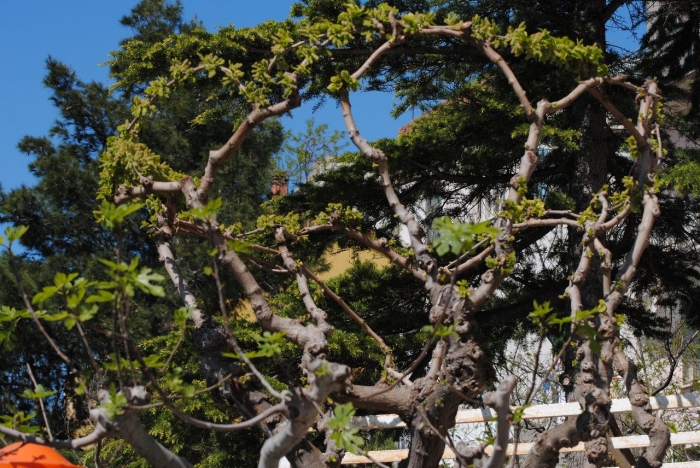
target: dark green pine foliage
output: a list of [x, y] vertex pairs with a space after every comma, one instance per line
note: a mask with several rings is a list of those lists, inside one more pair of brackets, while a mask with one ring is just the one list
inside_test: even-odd
[[[447, 215], [465, 220], [493, 216], [493, 207], [511, 178], [527, 132], [526, 121], [510, 86], [498, 71], [472, 48], [452, 39], [421, 38], [408, 40], [386, 56], [364, 81], [365, 89], [394, 90], [401, 99], [395, 114], [414, 109], [423, 113], [395, 139], [374, 142], [389, 156], [393, 180], [402, 201], [425, 218], [425, 228], [429, 231], [435, 218]], [[573, 106], [547, 118], [538, 168], [529, 187], [528, 197], [541, 197], [550, 209], [584, 209], [604, 183], [617, 190], [635, 163], [619, 153], [623, 142], [598, 102], [586, 95]], [[582, 2], [568, 1], [527, 3], [495, 0], [475, 2], [409, 0], [389, 2], [402, 11], [435, 11], [438, 21], [451, 11], [468, 21], [475, 13], [495, 20], [503, 30], [525, 22], [530, 33], [546, 28], [554, 34], [603, 46], [612, 73], [630, 72], [629, 59], [606, 41], [609, 28], [629, 27], [642, 19], [639, 2]], [[639, 333], [661, 336], [667, 325], [650, 310], [653, 300], [667, 304], [676, 293], [688, 298], [697, 296], [698, 286], [692, 266], [698, 262], [688, 224], [680, 230], [683, 220], [694, 219], [695, 207], [670, 193], [662, 193], [662, 214], [652, 244], [643, 261], [647, 270], [634, 281], [635, 299], [627, 299], [619, 310]], [[486, 336], [501, 337], [500, 325], [531, 327], [528, 317], [534, 299], [552, 302], [563, 315], [568, 315], [568, 303], [557, 298], [580, 257], [580, 238], [546, 228], [529, 231], [515, 240], [520, 264], [504, 286], [507, 298], [494, 300], [481, 312]], [[330, 202], [355, 207], [365, 215], [363, 228], [376, 230], [378, 235], [393, 236], [396, 221], [385, 206], [374, 201], [382, 198], [382, 190], [370, 164], [355, 154], [346, 154], [337, 159], [338, 165], [315, 177], [316, 184], [307, 184], [284, 205], [289, 209], [320, 211]], [[541, 98], [557, 99], [567, 94], [581, 77], [578, 73], [540, 65], [502, 52], [534, 103]], [[335, 51], [335, 68], [323, 69], [307, 89], [311, 96], [321, 91], [331, 74], [358, 66], [365, 57]], [[291, 10], [297, 16], [336, 18], [344, 2], [331, 0], [304, 0]], [[634, 217], [606, 239], [617, 260], [622, 261], [635, 232]], [[626, 115], [636, 115], [627, 95], [612, 86], [605, 91]], [[695, 316], [694, 309], [686, 299], [679, 308], [687, 317]], [[473, 285], [479, 284], [481, 271], [471, 271], [465, 278]], [[633, 15], [632, 23], [622, 24], [620, 17], [629, 6]], [[587, 308], [598, 302], [593, 291], [583, 295]], [[425, 52], [442, 48], [439, 58]], [[492, 348], [495, 352], [504, 343], [497, 339]], [[643, 82], [644, 75], [631, 76], [635, 82]], [[360, 133], [366, 123], [357, 121]], [[682, 282], [674, 281], [677, 275], [686, 279]], [[383, 313], [397, 315], [390, 308]]]
[[144, 0], [139, 3], [131, 10], [131, 14], [121, 18], [120, 24], [133, 30], [133, 38], [123, 40], [122, 44], [130, 40], [137, 38], [147, 43], [156, 43], [164, 39], [175, 32], [179, 31], [183, 26], [183, 20], [182, 16], [183, 10], [182, 3], [178, 0], [172, 3], [165, 0]]
[[3, 195], [0, 201], [0, 221], [31, 227], [21, 242], [32, 252], [47, 258], [60, 255], [78, 262], [95, 252], [102, 252], [109, 242], [91, 214], [95, 207], [95, 197], [97, 186], [98, 164], [96, 159], [105, 146], [108, 138], [115, 130], [116, 126], [128, 115], [126, 103], [110, 97], [108, 90], [98, 83], [83, 83], [70, 68], [50, 57], [47, 61], [47, 75], [43, 82], [53, 93], [51, 99], [60, 113], [60, 117], [45, 137], [25, 136], [18, 144], [19, 150], [32, 158], [29, 168], [38, 181], [35, 187], [24, 186]]
[[[29, 167], [38, 180], [37, 184], [0, 194], [0, 221], [30, 227], [22, 241], [25, 251], [15, 260], [29, 298], [51, 283], [56, 272], [78, 272], [89, 279], [105, 279], [99, 258], [113, 259], [118, 245], [123, 259], [138, 256], [142, 265], [161, 268], [153, 242], [140, 224], [149, 219], [146, 212], [131, 217], [117, 235], [98, 225], [92, 212], [100, 205], [96, 198], [100, 155], [119, 124], [130, 118], [130, 97], [141, 91], [150, 77], [135, 78], [131, 86], [112, 93], [99, 83], [83, 83], [67, 65], [49, 57], [45, 81], [60, 116], [46, 137], [24, 137], [18, 148], [32, 158]], [[160, 108], [161, 116], [141, 129], [141, 139], [177, 170], [201, 175], [208, 152], [224, 144], [244, 109], [239, 103], [225, 98], [207, 101], [208, 89], [181, 90], [176, 98]], [[282, 146], [283, 132], [280, 122], [272, 121], [261, 126], [250, 136], [241, 150], [222, 170], [213, 194], [225, 201], [218, 218], [225, 224], [240, 222], [239, 230], [254, 228], [262, 200], [269, 194], [274, 155]], [[24, 320], [18, 324], [15, 342], [6, 342], [0, 370], [2, 414], [13, 414], [13, 407], [29, 413], [36, 411], [33, 402], [19, 397], [24, 389], [32, 387], [24, 363], [30, 362], [37, 381], [50, 389], [72, 392], [78, 381], [48, 346], [32, 322]], [[189, 460], [211, 466], [248, 466], [262, 441], [260, 432], [252, 430], [242, 434], [220, 434], [194, 429], [173, 419], [171, 414], [153, 409], [145, 421], [154, 434]], [[134, 37], [122, 41], [123, 47], [146, 47], [176, 34], [209, 36], [196, 22], [183, 23], [181, 3], [156, 0], [143, 0], [121, 22], [132, 29]], [[172, 312], [182, 304], [156, 298], [137, 295], [131, 320], [132, 332], [146, 354], [157, 353], [166, 359], [180, 336], [172, 324]], [[190, 273], [189, 280], [198, 297], [206, 298], [202, 306], [215, 316], [218, 308], [212, 279], [203, 274], [208, 248], [205, 240], [190, 240], [178, 246], [183, 270]], [[45, 400], [55, 437], [66, 438], [79, 434], [88, 418], [88, 397], [67, 401], [59, 394]], [[48, 330], [90, 381], [92, 366], [75, 330], [68, 330], [59, 322], [46, 324]], [[111, 314], [95, 317], [85, 331], [98, 361], [108, 361], [113, 350], [112, 341], [96, 330], [112, 328]], [[200, 375], [200, 362], [187, 337], [174, 362], [183, 369], [182, 379], [197, 390], [207, 386]], [[236, 417], [228, 407], [206, 395], [193, 400], [187, 411], [196, 417], [223, 422]], [[0, 258], [0, 303], [23, 310], [7, 255]], [[143, 466], [142, 462], [129, 451], [118, 451], [118, 443], [104, 446], [103, 459], [113, 457], [117, 466]], [[232, 307], [241, 295], [234, 281], [226, 281], [226, 293]], [[92, 453], [65, 454], [90, 466]], [[149, 70], [154, 76], [167, 75], [169, 63], [161, 62], [162, 67]], [[58, 311], [65, 305], [53, 300], [43, 305], [49, 311]], [[240, 340], [247, 348], [257, 347], [251, 335]], [[195, 116], [210, 110], [210, 118], [193, 123]], [[121, 70], [115, 65], [111, 71], [118, 76]], [[97, 387], [87, 389], [93, 397]]]
[[[52, 284], [56, 273], [78, 272], [93, 279], [105, 279], [97, 258], [113, 258], [115, 238], [95, 221], [97, 179], [99, 172], [97, 158], [116, 127], [127, 115], [127, 103], [110, 96], [108, 90], [98, 83], [83, 83], [70, 68], [49, 57], [44, 83], [52, 92], [51, 98], [60, 115], [46, 137], [25, 136], [19, 144], [20, 150], [32, 158], [30, 169], [39, 181], [32, 187], [24, 186], [3, 194], [0, 200], [0, 219], [4, 222], [30, 227], [22, 240], [24, 251], [12, 263], [7, 255], [0, 256], [0, 299], [3, 304], [21, 310], [26, 308], [19, 297], [14, 272], [19, 273], [24, 288], [30, 298], [45, 286]], [[35, 402], [21, 397], [23, 390], [33, 387], [26, 365], [30, 365], [37, 382], [58, 394], [45, 399], [49, 421], [56, 436], [66, 439], [88, 419], [88, 399], [80, 397], [66, 401], [64, 392], [74, 393], [78, 376], [59, 359], [30, 320], [16, 322], [14, 340], [4, 342], [3, 359], [0, 365], [0, 373], [3, 384], [0, 403], [2, 414], [13, 414], [13, 406], [27, 413], [36, 412]], [[75, 328], [69, 330], [61, 322], [53, 323], [45, 322], [47, 331], [73, 361], [85, 381], [90, 382], [93, 376], [88, 354], [81, 342]], [[140, 296], [137, 300], [139, 313], [134, 318], [136, 338], [141, 339], [164, 331], [164, 322], [172, 307], [158, 304]], [[128, 225], [120, 243], [124, 254], [141, 256], [143, 264], [156, 259], [145, 234], [138, 231], [138, 221]], [[93, 357], [106, 360], [112, 343], [102, 334], [86, 328], [86, 334], [93, 348]], [[97, 317], [90, 324], [97, 328], [111, 328], [111, 317]], [[43, 308], [52, 312], [66, 308], [60, 300], [43, 303]], [[43, 427], [43, 420], [37, 420], [36, 424]], [[87, 388], [91, 393], [97, 388]]]
[[649, 28], [642, 41], [644, 47], [639, 63], [640, 73], [657, 78], [666, 91], [665, 95], [673, 112], [668, 119], [669, 126], [675, 130], [667, 145], [670, 160], [675, 164], [665, 172], [665, 183], [669, 186], [693, 197], [700, 197], [700, 79], [700, 7], [696, 3], [679, 1], [657, 2], [649, 12]]
[[[120, 244], [124, 256], [140, 256], [142, 264], [158, 265], [152, 244], [138, 227], [139, 221], [129, 222], [118, 244], [113, 235], [96, 223], [93, 212], [97, 207], [96, 193], [99, 170], [97, 159], [109, 137], [128, 114], [128, 103], [113, 96], [100, 84], [82, 82], [68, 66], [49, 57], [44, 83], [52, 92], [52, 100], [60, 115], [46, 137], [25, 136], [19, 144], [20, 150], [32, 158], [30, 169], [39, 181], [32, 187], [24, 186], [3, 194], [0, 203], [0, 216], [3, 222], [28, 226], [29, 230], [22, 240], [24, 251], [12, 267], [6, 254], [0, 258], [0, 295], [2, 304], [21, 310], [25, 308], [18, 295], [13, 269], [17, 268], [29, 298], [51, 283], [56, 273], [78, 272], [91, 279], [105, 279], [102, 266], [96, 258], [113, 258], [115, 245]], [[15, 340], [3, 342], [3, 359], [0, 365], [2, 388], [0, 402], [2, 414], [13, 414], [17, 409], [28, 414], [37, 411], [36, 403], [21, 397], [23, 390], [33, 388], [26, 366], [30, 364], [34, 376], [45, 388], [59, 392], [45, 400], [50, 425], [58, 438], [69, 438], [80, 432], [88, 418], [89, 401], [96, 393], [89, 357], [74, 328], [69, 331], [61, 322], [44, 324], [48, 331], [79, 369], [83, 381], [92, 383], [86, 389], [91, 398], [81, 397], [66, 400], [64, 391], [73, 396], [78, 376], [57, 357], [31, 321], [21, 320], [15, 326]], [[137, 297], [132, 323], [136, 340], [141, 340], [166, 332], [174, 304], [157, 303], [150, 298]], [[107, 314], [93, 319], [85, 332], [97, 360], [108, 360], [112, 342], [96, 329], [111, 329], [111, 317]], [[54, 313], [66, 307], [60, 300], [44, 303], [42, 307]], [[35, 425], [43, 426], [43, 420], [36, 420]], [[65, 453], [76, 461], [75, 454]]]
[[[663, 2], [656, 2], [649, 8], [647, 32], [642, 39], [642, 60], [640, 64], [641, 70], [651, 76], [656, 76], [667, 91], [665, 96], [686, 101], [689, 107], [683, 111], [690, 119], [697, 120], [700, 115], [700, 84], [698, 77], [700, 70], [700, 6], [695, 2], [680, 0], [672, 0]], [[700, 135], [700, 129], [696, 122], [692, 127], [692, 135], [697, 139]]]
[[[697, 289], [700, 280], [696, 266], [699, 260], [697, 252], [698, 226], [698, 197], [700, 190], [700, 72], [700, 6], [695, 2], [673, 0], [664, 2], [656, 2], [648, 8], [647, 31], [642, 40], [642, 45], [636, 72], [645, 77], [658, 80], [665, 94], [668, 114], [666, 121], [670, 134], [664, 143], [667, 151], [666, 166], [662, 171], [659, 185], [666, 189], [660, 198], [663, 217], [659, 220], [658, 235], [645, 256], [646, 269], [642, 273], [651, 275], [652, 268], [661, 273], [658, 294], [661, 304], [682, 313], [694, 328], [700, 327], [697, 311], [699, 306]], [[644, 278], [639, 278], [639, 283], [645, 283]], [[646, 284], [653, 284], [649, 278]]]

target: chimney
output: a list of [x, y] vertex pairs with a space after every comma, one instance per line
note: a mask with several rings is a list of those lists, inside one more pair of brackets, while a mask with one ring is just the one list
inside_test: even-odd
[[286, 174], [275, 174], [272, 179], [271, 192], [272, 196], [284, 196], [288, 194], [288, 181], [289, 179]]

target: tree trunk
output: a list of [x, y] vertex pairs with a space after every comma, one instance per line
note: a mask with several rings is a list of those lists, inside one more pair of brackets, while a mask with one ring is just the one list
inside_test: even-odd
[[[447, 431], [455, 425], [455, 419], [458, 408], [462, 400], [455, 392], [450, 390], [449, 386], [427, 378], [414, 382], [414, 391], [420, 392], [417, 397], [413, 399], [413, 408], [411, 409], [409, 425], [411, 434], [411, 442], [409, 448], [409, 458], [400, 463], [400, 468], [437, 468], [444, 452]], [[430, 423], [426, 423], [426, 417]]]
[[[587, 458], [585, 452], [571, 452], [564, 455], [564, 457], [567, 468], [587, 468]], [[578, 390], [578, 386], [574, 386], [574, 388], [571, 392], [567, 392], [566, 398], [567, 402], [578, 402], [580, 399], [580, 393]]]
[[306, 440], [299, 444], [291, 451], [286, 456], [287, 460], [289, 461], [292, 468], [327, 468], [327, 465], [323, 461], [323, 455], [318, 448], [317, 448]]
[[[614, 154], [607, 128], [605, 111], [592, 96], [582, 96], [572, 107], [572, 120], [579, 123], [578, 127], [581, 132], [581, 147], [571, 167], [569, 194], [575, 202], [577, 211], [585, 210], [594, 196], [605, 184], [608, 171], [608, 157]], [[580, 285], [581, 297], [584, 309], [589, 309], [595, 306], [601, 298], [600, 293], [603, 273], [600, 260], [594, 258], [587, 273], [586, 280]], [[583, 234], [569, 230], [568, 262], [571, 275], [575, 272], [582, 254], [581, 242]], [[596, 42], [605, 51], [605, 25], [601, 24], [592, 31], [581, 31], [586, 42]], [[589, 465], [585, 451], [565, 454], [566, 466], [572, 468], [585, 468]], [[573, 366], [575, 351], [570, 348], [564, 360], [564, 374], [570, 379], [569, 383], [574, 383], [578, 370], [577, 366]], [[599, 17], [605, 6], [605, 2], [598, 0], [588, 3], [588, 11], [583, 14], [593, 18], [595, 12]], [[570, 402], [575, 401], [584, 404], [577, 385], [565, 388], [566, 400]]]

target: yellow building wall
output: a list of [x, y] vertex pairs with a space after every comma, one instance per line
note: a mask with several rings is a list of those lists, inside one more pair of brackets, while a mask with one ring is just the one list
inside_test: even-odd
[[[324, 259], [331, 267], [327, 270], [317, 275], [323, 282], [341, 274], [351, 267], [356, 259], [361, 262], [370, 261], [374, 263], [378, 266], [388, 266], [390, 262], [383, 256], [375, 252], [366, 250], [356, 252], [349, 249], [331, 249], [324, 254]], [[254, 322], [255, 318], [251, 305], [247, 300], [244, 300], [232, 311], [235, 316]]]

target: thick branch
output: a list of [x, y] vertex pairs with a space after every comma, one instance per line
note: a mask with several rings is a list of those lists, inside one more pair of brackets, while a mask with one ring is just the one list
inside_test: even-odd
[[487, 393], [484, 398], [484, 404], [492, 408], [496, 411], [498, 424], [497, 435], [493, 448], [493, 453], [484, 468], [500, 468], [504, 463], [506, 456], [506, 450], [508, 446], [512, 417], [509, 404], [510, 396], [515, 387], [516, 382], [516, 378], [512, 375], [505, 378], [499, 385], [496, 391]]
[[634, 467], [642, 467], [661, 468], [666, 450], [670, 445], [670, 430], [662, 420], [652, 414], [647, 391], [638, 381], [636, 365], [623, 353], [618, 341], [614, 353], [615, 365], [624, 380], [631, 406], [631, 412], [635, 421], [649, 437], [650, 445], [643, 456], [639, 457]]
[[375, 50], [365, 62], [351, 75], [353, 79], [358, 79], [362, 77], [379, 59], [382, 55], [392, 47], [401, 41], [387, 41]]
[[[118, 434], [133, 447], [135, 452], [156, 468], [193, 468], [190, 463], [180, 458], [155, 440], [149, 433], [139, 420], [137, 410], [124, 410], [113, 419], [109, 419], [104, 409], [98, 408], [91, 411], [91, 417], [98, 422], [98, 427], [101, 425]], [[142, 386], [125, 389], [124, 393], [129, 404], [137, 405], [147, 404], [151, 397]], [[102, 404], [109, 402], [109, 392], [102, 390], [99, 395]]]
[[181, 191], [181, 182], [179, 181], [166, 182], [162, 181], [153, 181], [152, 177], [145, 178], [141, 178], [142, 186], [127, 187], [122, 185], [118, 189], [114, 197], [114, 203], [118, 205], [126, 203], [134, 199], [142, 197], [149, 194], [156, 193], [160, 194], [169, 193], [176, 193]]
[[244, 119], [230, 138], [222, 147], [217, 150], [210, 152], [208, 162], [198, 190], [196, 191], [198, 200], [205, 202], [208, 198], [219, 170], [222, 165], [239, 150], [245, 140], [255, 127], [265, 120], [269, 118], [281, 115], [297, 107], [301, 104], [301, 99], [297, 90], [291, 97], [281, 102], [252, 112]]
[[411, 388], [407, 386], [394, 387], [387, 390], [380, 387], [372, 386], [354, 385], [341, 393], [337, 393], [333, 395], [334, 400], [342, 402], [352, 402], [355, 407], [363, 409], [385, 413], [392, 413], [403, 415], [408, 411], [410, 404], [411, 392]]
[[315, 375], [312, 385], [308, 390], [296, 388], [293, 392], [287, 392], [290, 398], [286, 403], [289, 413], [290, 423], [286, 425], [278, 432], [266, 440], [261, 450], [258, 468], [277, 468], [282, 457], [303, 440], [319, 413], [318, 408], [326, 402], [326, 398], [332, 393], [341, 389], [344, 385], [345, 381], [350, 375], [350, 368], [344, 365], [316, 360], [309, 364], [309, 371]]
[[580, 437], [576, 427], [576, 418], [570, 417], [566, 422], [547, 431], [539, 436], [523, 464], [521, 468], [536, 468], [555, 467], [559, 460], [559, 452], [562, 448], [576, 446], [580, 441]]
[[495, 51], [488, 42], [483, 41], [475, 42], [474, 40], [473, 45], [478, 49], [492, 62], [500, 69], [503, 74], [504, 74], [520, 102], [521, 106], [525, 112], [528, 120], [532, 122], [535, 117], [535, 111], [530, 103], [526, 93], [512, 70], [499, 53]]
[[519, 223], [514, 224], [513, 227], [514, 230], [519, 230], [534, 227], [541, 227], [545, 226], [550, 227], [564, 225], [577, 229], [582, 229], [583, 227], [576, 221], [571, 219], [563, 218], [549, 218], [541, 219], [535, 218]]
[[22, 432], [0, 425], [0, 434], [19, 440], [25, 443], [34, 443], [60, 449], [77, 449], [95, 444], [104, 438], [111, 435], [111, 431], [98, 423], [89, 435], [77, 439], [65, 440], [49, 440], [30, 434]]
[[293, 273], [296, 279], [299, 292], [303, 302], [307, 310], [316, 322], [318, 327], [324, 334], [329, 335], [333, 332], [334, 328], [327, 322], [327, 316], [326, 312], [316, 305], [310, 292], [307, 279], [304, 273], [304, 269], [300, 268], [293, 259], [286, 245], [285, 236], [285, 230], [282, 226], [275, 229], [275, 236], [278, 248], [285, 266], [289, 271]]
[[404, 268], [413, 274], [413, 276], [424, 282], [427, 277], [426, 272], [420, 268], [413, 262], [406, 257], [399, 254], [390, 247], [386, 238], [375, 239], [364, 233], [357, 231], [338, 222], [333, 224], [333, 228], [348, 235], [352, 239], [359, 242], [377, 252], [383, 255], [393, 263]]
[[485, 248], [482, 252], [465, 261], [456, 267], [453, 272], [454, 275], [458, 276], [476, 266], [482, 263], [487, 257], [493, 253], [495, 249], [495, 245], [491, 244]]
[[603, 94], [599, 89], [592, 88], [587, 91], [605, 106], [604, 107], [624, 126], [624, 127], [635, 139], [637, 145], [641, 148], [647, 146], [646, 141], [631, 121], [624, 116], [621, 111], [614, 106], [607, 96]]
[[371, 146], [359, 133], [352, 114], [348, 91], [342, 90], [340, 96], [343, 116], [350, 139], [363, 154], [367, 158], [378, 166], [378, 171], [382, 181], [382, 185], [387, 201], [401, 223], [407, 228], [411, 246], [415, 253], [419, 265], [428, 275], [426, 287], [430, 287], [435, 279], [436, 271], [436, 261], [430, 253], [427, 246], [424, 242], [425, 234], [420, 224], [412, 213], [408, 211], [400, 201], [394, 189], [390, 177], [387, 158], [381, 151]]
[[619, 224], [622, 220], [626, 218], [632, 211], [631, 205], [628, 202], [625, 206], [617, 215], [601, 225], [601, 229], [604, 231], [608, 231]]
[[659, 214], [658, 200], [656, 196], [647, 192], [644, 194], [643, 203], [643, 216], [638, 228], [638, 232], [634, 243], [623, 264], [620, 268], [614, 282], [614, 290], [606, 297], [607, 311], [608, 315], [612, 317], [616, 308], [622, 300], [633, 278], [642, 255], [648, 244], [651, 232], [655, 219]]
[[579, 85], [566, 96], [558, 101], [551, 103], [548, 107], [547, 112], [548, 114], [556, 112], [561, 109], [568, 107], [570, 105], [584, 93], [589, 89], [598, 87], [603, 83], [603, 79], [598, 77], [594, 77], [579, 83]]
[[487, 393], [484, 397], [484, 404], [495, 410], [497, 419], [497, 431], [492, 454], [489, 458], [484, 452], [486, 446], [482, 444], [476, 446], [468, 442], [459, 442], [455, 448], [460, 455], [457, 467], [466, 468], [471, 465], [475, 468], [500, 468], [504, 465], [510, 434], [510, 429], [512, 422], [512, 416], [509, 403], [510, 396], [515, 387], [516, 381], [515, 376], [507, 376], [499, 385], [496, 391]]

